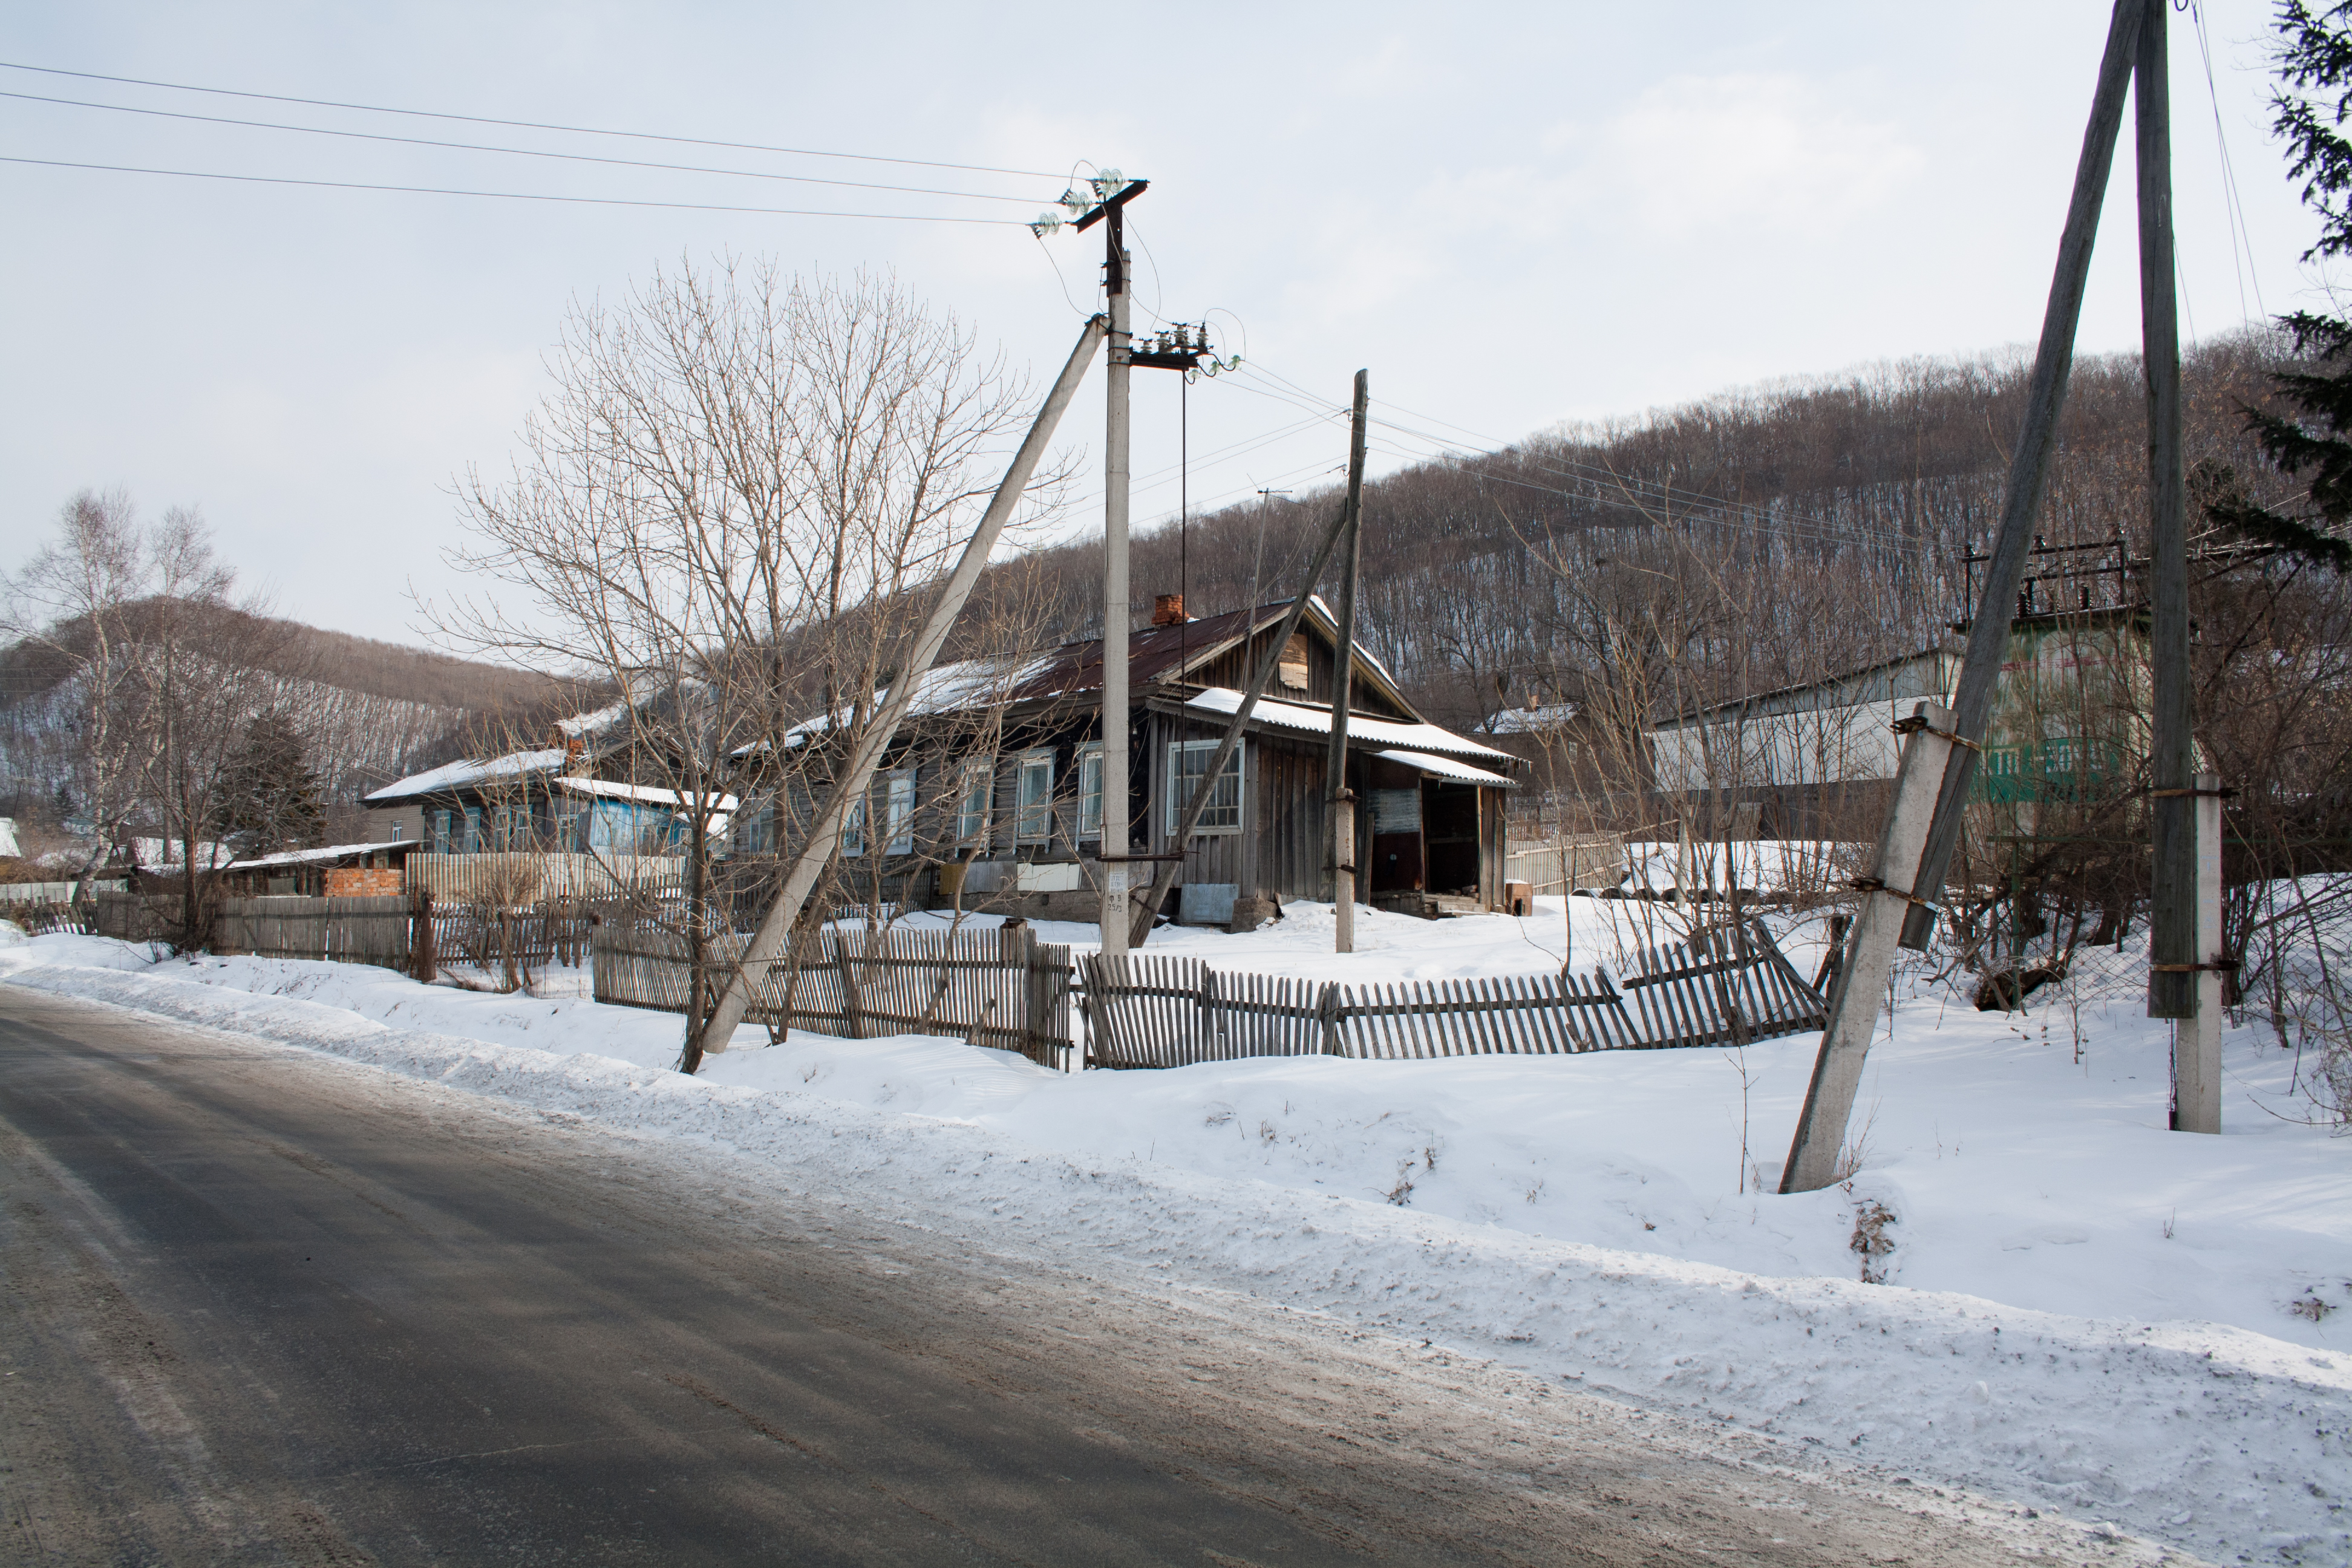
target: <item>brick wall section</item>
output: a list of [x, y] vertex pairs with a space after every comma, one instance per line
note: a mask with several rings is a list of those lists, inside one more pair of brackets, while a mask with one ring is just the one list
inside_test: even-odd
[[399, 869], [334, 868], [324, 872], [324, 896], [331, 898], [399, 896], [404, 893], [404, 873]]

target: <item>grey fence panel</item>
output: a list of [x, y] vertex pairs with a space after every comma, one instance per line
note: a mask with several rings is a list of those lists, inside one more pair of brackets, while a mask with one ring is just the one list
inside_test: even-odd
[[[987, 1047], [1014, 1050], [1053, 1066], [1071, 1048], [1071, 955], [1067, 947], [1042, 943], [1026, 929], [941, 932], [892, 929], [804, 933], [754, 979], [751, 1018], [778, 1031], [793, 1027], [857, 1038], [911, 1033], [948, 1036]], [[609, 922], [595, 929], [593, 942], [594, 995], [598, 1001], [684, 1013], [691, 984], [690, 954], [683, 934], [656, 927]], [[709, 938], [708, 952], [717, 983], [740, 963], [750, 936], [730, 931]]]
[[269, 897], [223, 900], [215, 914], [212, 943], [215, 952], [353, 963], [399, 969], [410, 965], [411, 903], [405, 897], [349, 898]]

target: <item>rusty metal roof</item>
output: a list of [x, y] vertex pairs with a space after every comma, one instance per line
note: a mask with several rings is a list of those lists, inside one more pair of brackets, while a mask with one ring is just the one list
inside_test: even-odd
[[[1237, 611], [1196, 619], [1179, 625], [1150, 626], [1130, 631], [1129, 665], [1130, 688], [1138, 688], [1181, 671], [1185, 665], [1280, 616], [1289, 608], [1285, 601], [1250, 612]], [[1102, 639], [1097, 638], [1066, 644], [1046, 657], [1009, 692], [1008, 700], [1018, 701], [1078, 695], [1100, 690], [1103, 683]]]

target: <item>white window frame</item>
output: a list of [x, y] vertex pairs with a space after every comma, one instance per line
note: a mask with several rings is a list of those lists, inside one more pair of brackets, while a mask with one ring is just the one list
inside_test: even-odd
[[[1054, 834], [1055, 753], [1050, 748], [1024, 752], [1020, 756], [1016, 771], [1015, 817], [1015, 838], [1018, 843], [1051, 843]], [[1038, 801], [1031, 801], [1028, 784], [1033, 773], [1042, 771], [1045, 784]]]
[[914, 846], [914, 820], [916, 805], [917, 770], [910, 767], [891, 772], [887, 775], [885, 823], [887, 835], [885, 853], [891, 856], [911, 855]]
[[1077, 838], [1082, 841], [1100, 840], [1104, 836], [1103, 762], [1103, 744], [1099, 742], [1084, 743], [1078, 750], [1079, 799]]
[[996, 770], [994, 758], [981, 761], [967, 761], [961, 769], [956, 825], [959, 845], [985, 849], [989, 838]]
[[844, 822], [840, 843], [842, 855], [845, 858], [861, 858], [866, 853], [866, 800], [861, 796], [851, 804]]
[[[1212, 740], [1169, 742], [1166, 774], [1168, 784], [1165, 812], [1166, 832], [1173, 836], [1191, 796], [1187, 780], [1182, 775], [1180, 760], [1188, 753], [1213, 754], [1222, 741]], [[1232, 808], [1234, 819], [1231, 824], [1212, 823], [1211, 816], [1221, 808], [1212, 801], [1193, 832], [1197, 835], [1239, 834], [1246, 818], [1246, 797], [1244, 755], [1248, 743], [1245, 740], [1236, 744], [1227, 768], [1236, 784], [1235, 797]]]

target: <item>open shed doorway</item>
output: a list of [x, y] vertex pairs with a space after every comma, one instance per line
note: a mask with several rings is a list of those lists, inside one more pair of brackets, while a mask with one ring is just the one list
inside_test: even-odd
[[1431, 779], [1423, 784], [1423, 837], [1427, 870], [1426, 891], [1475, 898], [1481, 893], [1480, 792], [1476, 785]]
[[1419, 770], [1375, 758], [1367, 760], [1364, 788], [1360, 792], [1369, 851], [1365, 892], [1372, 895], [1422, 891], [1426, 884], [1423, 837], [1423, 792]]

